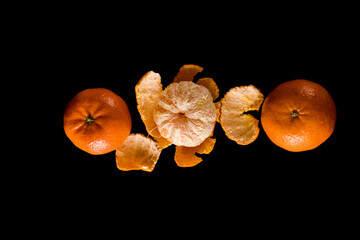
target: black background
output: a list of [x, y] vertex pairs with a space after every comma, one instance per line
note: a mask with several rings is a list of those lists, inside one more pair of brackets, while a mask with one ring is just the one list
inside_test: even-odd
[[[168, 228], [181, 234], [182, 230], [191, 231], [197, 228], [198, 224], [205, 224], [206, 228], [219, 233], [236, 229], [253, 229], [257, 231], [280, 231], [285, 228], [294, 231], [314, 230], [329, 231], [354, 229], [358, 227], [355, 203], [356, 187], [358, 179], [355, 157], [345, 153], [350, 140], [346, 138], [347, 127], [345, 122], [346, 104], [343, 91], [339, 86], [339, 81], [343, 81], [343, 69], [330, 60], [326, 62], [303, 61], [307, 56], [300, 60], [286, 59], [241, 59], [241, 61], [224, 61], [211, 63], [199, 62], [167, 63], [110, 62], [91, 59], [85, 63], [72, 60], [65, 62], [55, 68], [59, 71], [55, 77], [62, 82], [60, 94], [56, 95], [56, 133], [60, 158], [56, 163], [56, 168], [47, 172], [50, 176], [56, 172], [55, 187], [57, 196], [61, 200], [56, 211], [50, 211], [52, 217], [65, 215], [75, 223], [87, 221], [101, 225], [120, 221], [121, 229], [141, 229], [156, 226], [158, 219]], [[62, 114], [68, 102], [81, 90], [100, 87], [110, 89], [122, 97], [128, 104], [132, 117], [133, 124], [132, 133], [140, 133], [147, 134], [136, 107], [135, 86], [141, 77], [148, 71], [152, 70], [161, 74], [164, 88], [170, 84], [181, 66], [188, 63], [200, 65], [205, 70], [195, 78], [213, 77], [219, 86], [221, 97], [233, 87], [252, 84], [258, 87], [266, 97], [275, 87], [284, 82], [296, 79], [306, 79], [319, 83], [327, 89], [335, 101], [339, 113], [334, 133], [326, 142], [314, 150], [300, 153], [291, 153], [277, 147], [268, 138], [260, 125], [261, 130], [259, 138], [250, 146], [240, 146], [226, 137], [220, 125], [217, 123], [214, 137], [218, 140], [211, 155], [201, 155], [204, 161], [194, 168], [178, 168], [174, 161], [175, 146], [167, 148], [163, 151], [154, 171], [150, 173], [139, 171], [124, 172], [117, 169], [115, 163], [115, 152], [100, 156], [92, 156], [76, 148], [66, 136], [63, 130]], [[259, 119], [260, 113], [252, 113]]]
[[[13, 66], [12, 81], [25, 97], [24, 106], [18, 105], [14, 110], [21, 113], [19, 125], [29, 127], [23, 116], [40, 116], [31, 119], [31, 133], [21, 138], [25, 146], [10, 181], [20, 182], [19, 188], [11, 188], [22, 196], [16, 198], [20, 214], [12, 214], [16, 225], [21, 218], [25, 224], [36, 222], [35, 231], [52, 228], [55, 235], [84, 227], [83, 233], [92, 233], [104, 227], [120, 234], [163, 236], [170, 240], [175, 236], [204, 238], [205, 234], [223, 239], [246, 234], [276, 236], [310, 236], [304, 233], [316, 230], [318, 235], [339, 232], [343, 235], [359, 228], [358, 170], [356, 130], [356, 112], [352, 106], [357, 100], [356, 88], [358, 81], [355, 47], [356, 28], [353, 23], [356, 14], [348, 13], [349, 5], [342, 9], [337, 5], [316, 6], [297, 3], [293, 6], [258, 6], [237, 8], [226, 4], [219, 8], [217, 2], [209, 12], [202, 5], [194, 9], [181, 2], [175, 7], [153, 12], [146, 7], [136, 6], [131, 14], [130, 8], [122, 8], [120, 12], [103, 16], [99, 11], [87, 11], [81, 7], [56, 13], [54, 9], [21, 21], [18, 28], [11, 28], [10, 40], [15, 46], [9, 48], [14, 52], [8, 62]], [[92, 156], [76, 148], [66, 136], [63, 129], [63, 114], [67, 104], [78, 92], [90, 88], [107, 88], [119, 95], [127, 102], [132, 116], [132, 133], [147, 134], [136, 107], [135, 86], [142, 76], [150, 70], [161, 73], [164, 88], [169, 85], [183, 64], [197, 64], [205, 70], [195, 78], [213, 77], [220, 89], [220, 99], [233, 87], [252, 84], [258, 87], [266, 97], [280, 83], [296, 79], [306, 79], [319, 83], [329, 91], [337, 107], [338, 117], [334, 133], [324, 144], [309, 152], [291, 153], [277, 147], [268, 138], [262, 128], [258, 139], [249, 146], [240, 146], [226, 137], [220, 125], [216, 125], [214, 137], [218, 140], [211, 155], [202, 155], [203, 162], [194, 168], [178, 168], [174, 161], [174, 146], [164, 149], [153, 173], [138, 171], [122, 172], [115, 167], [115, 152], [100, 156]], [[253, 112], [255, 116], [259, 119], [261, 114]], [[41, 141], [35, 141], [40, 132]]]

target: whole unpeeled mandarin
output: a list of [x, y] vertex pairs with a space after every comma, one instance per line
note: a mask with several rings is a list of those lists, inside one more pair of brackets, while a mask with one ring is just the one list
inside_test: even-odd
[[105, 154], [115, 150], [121, 146], [130, 133], [132, 125], [130, 113], [127, 105], [121, 97], [109, 90], [101, 88], [95, 89], [88, 89], [79, 93], [70, 101], [65, 110], [64, 115], [64, 129], [66, 134], [73, 144], [82, 150], [91, 154], [96, 155]]
[[311, 150], [316, 148], [328, 139], [333, 133], [337, 116], [336, 106], [331, 96], [325, 88], [318, 84], [304, 79], [300, 79], [283, 83], [273, 90], [266, 99], [263, 105], [261, 117], [262, 125], [270, 140], [278, 146], [289, 151], [296, 152]]

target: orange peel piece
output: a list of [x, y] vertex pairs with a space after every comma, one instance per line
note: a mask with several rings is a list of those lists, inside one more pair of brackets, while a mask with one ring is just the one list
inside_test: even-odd
[[217, 116], [216, 121], [220, 123], [221, 109], [221, 101], [215, 103]]
[[209, 154], [213, 151], [216, 141], [216, 139], [211, 138], [207, 138], [204, 142], [197, 147], [196, 148], [196, 152], [199, 154]]
[[159, 145], [152, 139], [141, 134], [130, 134], [123, 144], [116, 151], [116, 162], [118, 169], [123, 171], [138, 170], [142, 170], [147, 172], [151, 172], [153, 171], [162, 151]]
[[207, 88], [211, 93], [214, 101], [218, 99], [220, 95], [220, 92], [218, 86], [214, 80], [213, 78], [200, 78], [196, 83], [196, 84], [201, 85]]
[[160, 98], [158, 105], [155, 109], [154, 114], [154, 120], [161, 135], [163, 137], [172, 143], [177, 146], [194, 147], [199, 145], [207, 138], [211, 135], [214, 129], [216, 121], [216, 108], [211, 94], [207, 88], [188, 81], [184, 81], [177, 83], [173, 83], [164, 90]]
[[135, 88], [137, 103], [138, 103], [137, 107], [141, 117], [149, 134], [155, 137], [160, 137], [160, 133], [159, 135], [152, 131], [156, 128], [156, 124], [153, 119], [153, 112], [155, 108], [158, 103], [160, 97], [163, 90], [163, 87], [161, 83], [161, 78], [160, 74], [150, 71], [143, 76], [138, 83]]
[[259, 110], [261, 105], [264, 100], [264, 96], [259, 89], [252, 85], [246, 86], [236, 87], [230, 90], [224, 97], [221, 102], [220, 119], [220, 123], [226, 134], [228, 138], [234, 141], [240, 145], [246, 145], [250, 144], [256, 140], [259, 134], [260, 130], [258, 125], [259, 121], [253, 116], [248, 114], [244, 114], [245, 112]]
[[189, 64], [181, 67], [178, 73], [174, 79], [174, 82], [189, 81], [193, 81], [194, 77], [199, 73], [203, 71], [203, 68], [199, 66], [190, 64]]
[[196, 148], [192, 147], [193, 148], [178, 146], [176, 148], [175, 156], [175, 160], [176, 164], [180, 167], [193, 167], [197, 165], [203, 161], [200, 157], [196, 156]]
[[196, 147], [189, 147], [177, 146], [176, 149], [175, 156], [175, 160], [176, 164], [180, 167], [193, 167], [199, 164], [203, 161], [201, 157], [196, 156], [196, 153], [201, 154], [209, 154], [213, 151], [216, 140], [209, 137], [203, 143]]
[[160, 147], [163, 149], [172, 144], [168, 141], [161, 136], [158, 130], [155, 122], [153, 118], [153, 114], [154, 110], [158, 103], [163, 90], [163, 87], [161, 83], [161, 75], [152, 71], [150, 71], [142, 77], [138, 83], [135, 88], [137, 103], [137, 107], [140, 114], [142, 120], [145, 125], [147, 131], [155, 140], [159, 142]]

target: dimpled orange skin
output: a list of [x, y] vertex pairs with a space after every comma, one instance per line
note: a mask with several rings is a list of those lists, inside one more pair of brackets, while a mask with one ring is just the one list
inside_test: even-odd
[[286, 150], [293, 152], [300, 152], [314, 149], [327, 140], [333, 133], [337, 116], [336, 107], [332, 98], [326, 89], [319, 84], [306, 80], [301, 79], [287, 82], [280, 85], [270, 93], [263, 104], [261, 118], [262, 125], [270, 140], [278, 146]]
[[95, 89], [88, 89], [79, 93], [70, 101], [65, 110], [64, 115], [64, 129], [66, 134], [73, 144], [82, 150], [93, 155], [99, 155], [108, 153], [113, 151], [120, 147], [130, 133], [132, 125], [130, 113], [127, 105], [121, 97], [109, 90], [101, 88]]

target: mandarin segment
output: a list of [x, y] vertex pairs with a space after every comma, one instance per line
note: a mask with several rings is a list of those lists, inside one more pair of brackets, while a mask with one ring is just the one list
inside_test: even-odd
[[244, 112], [257, 110], [258, 111], [261, 105], [264, 100], [264, 96], [259, 89], [252, 85], [248, 86], [236, 87], [230, 90], [221, 101], [221, 111], [220, 122], [228, 138], [236, 142], [240, 145], [247, 145], [255, 141], [259, 135], [260, 129], [258, 125], [259, 121], [252, 116], [253, 115], [244, 114]]
[[161, 136], [178, 146], [194, 147], [199, 145], [208, 137], [212, 134], [216, 121], [216, 108], [211, 95], [208, 89], [192, 82], [183, 81], [178, 83], [173, 83], [166, 88], [161, 95], [159, 103], [154, 112], [154, 119]]
[[189, 64], [181, 67], [178, 73], [174, 79], [174, 82], [189, 81], [193, 81], [194, 77], [199, 73], [203, 71], [203, 68], [199, 66], [190, 64]]
[[161, 153], [161, 149], [157, 143], [153, 140], [141, 134], [130, 134], [123, 144], [116, 150], [116, 162], [118, 169], [124, 171], [137, 170], [141, 170], [149, 172], [152, 172], [159, 158]]

